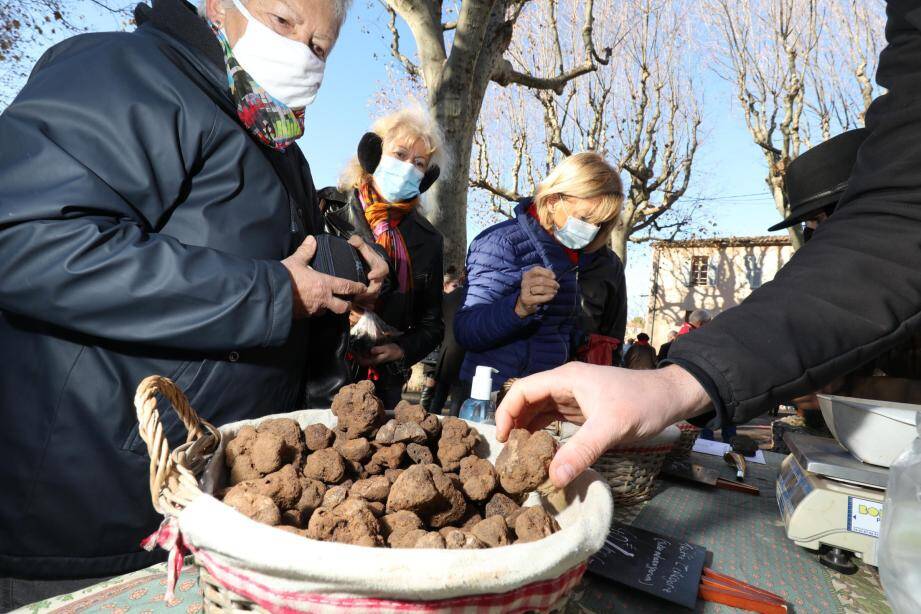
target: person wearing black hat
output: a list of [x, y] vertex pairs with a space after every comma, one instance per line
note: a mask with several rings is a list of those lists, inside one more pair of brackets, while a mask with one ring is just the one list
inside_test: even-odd
[[791, 211], [785, 220], [769, 228], [769, 233], [803, 224], [804, 241], [808, 241], [817, 227], [831, 215], [848, 186], [848, 180], [857, 158], [858, 151], [867, 136], [867, 130], [863, 128], [845, 132], [830, 139], [803, 153], [790, 164], [785, 177], [785, 187]]
[[916, 0], [887, 0], [887, 47], [881, 54], [876, 80], [887, 92], [874, 101], [866, 115], [867, 134], [835, 212], [771, 282], [757, 289], [739, 306], [724, 313], [699, 332], [679, 338], [671, 348], [664, 369], [636, 371], [574, 363], [516, 381], [496, 413], [497, 439], [504, 441], [512, 428], [536, 428], [561, 418], [586, 425], [558, 451], [548, 471], [555, 486], [565, 486], [609, 448], [650, 436], [680, 420], [689, 418], [712, 427], [745, 422], [783, 400], [813, 391], [892, 349], [921, 331], [921, 146], [921, 8]]

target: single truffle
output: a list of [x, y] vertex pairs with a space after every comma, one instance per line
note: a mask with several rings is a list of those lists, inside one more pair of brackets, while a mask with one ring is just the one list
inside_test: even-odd
[[364, 467], [369, 475], [380, 475], [387, 469], [400, 469], [405, 454], [406, 448], [405, 444], [401, 443], [397, 443], [392, 445], [379, 447], [373, 454], [370, 460]]
[[503, 517], [499, 516], [491, 516], [481, 521], [472, 527], [471, 533], [482, 542], [490, 547], [496, 547], [510, 545], [510, 537], [508, 527]]
[[279, 470], [283, 466], [286, 453], [285, 443], [282, 437], [272, 432], [261, 432], [253, 441], [250, 455], [252, 460], [253, 467], [263, 475], [269, 474]]
[[538, 506], [528, 507], [523, 509], [515, 521], [514, 527], [517, 538], [516, 543], [520, 543], [536, 541], [552, 534], [559, 530], [559, 526], [555, 519], [548, 514], [542, 507]]
[[322, 507], [316, 510], [311, 517], [307, 531], [308, 536], [313, 539], [374, 547], [383, 545], [383, 540], [379, 533], [379, 525], [377, 519], [362, 501], [355, 499], [349, 499], [333, 509]]
[[417, 541], [429, 533], [424, 529], [410, 529], [403, 531], [399, 531], [391, 533], [387, 541], [391, 548], [414, 548]]
[[399, 533], [423, 528], [423, 523], [419, 516], [412, 512], [405, 510], [387, 514], [380, 519], [381, 532], [385, 537], [389, 537], [393, 533]]
[[435, 461], [434, 457], [430, 449], [426, 446], [415, 443], [411, 443], [407, 445], [406, 452], [410, 459], [416, 464], [433, 464]]
[[437, 529], [447, 526], [461, 519], [466, 514], [466, 501], [462, 493], [460, 481], [456, 476], [443, 473], [440, 467], [434, 464], [428, 466], [432, 479], [441, 498], [437, 511], [431, 514], [428, 520], [430, 526]]
[[404, 471], [392, 485], [387, 502], [387, 512], [391, 513], [403, 510], [411, 511], [423, 517], [427, 517], [431, 512], [436, 511], [443, 500], [427, 466], [415, 465]]
[[399, 423], [421, 423], [430, 414], [420, 405], [414, 405], [404, 400], [399, 402], [394, 409], [395, 420]]
[[347, 499], [350, 487], [351, 487], [351, 482], [347, 482], [342, 484], [328, 488], [323, 498], [321, 507], [329, 508], [333, 508], [337, 506]]
[[549, 478], [549, 465], [557, 449], [557, 443], [547, 431], [539, 431], [532, 434], [523, 429], [513, 429], [510, 434], [508, 441], [497, 458], [496, 469], [502, 488], [510, 494], [520, 494], [533, 491]]
[[307, 449], [313, 452], [331, 447], [335, 439], [332, 431], [326, 426], [322, 424], [312, 424], [304, 429], [304, 435]]
[[281, 437], [284, 442], [283, 455], [283, 463], [292, 464], [299, 467], [303, 461], [305, 450], [304, 434], [298, 423], [294, 420], [289, 418], [276, 418], [263, 421], [257, 427], [257, 432], [261, 434], [271, 433]]
[[395, 420], [391, 420], [380, 427], [375, 437], [375, 442], [379, 444], [390, 445], [396, 443], [404, 443], [408, 444], [413, 443], [421, 444], [427, 442], [428, 436], [420, 425], [414, 422], [399, 423]]
[[378, 519], [370, 509], [365, 501], [354, 499], [348, 499], [334, 509], [335, 513], [347, 519], [347, 529], [349, 533], [346, 543], [368, 546], [380, 546], [384, 543], [380, 533], [380, 527]]
[[498, 478], [495, 469], [490, 461], [473, 456], [468, 456], [460, 462], [460, 479], [463, 485], [463, 491], [472, 501], [486, 501], [495, 490], [498, 482]]
[[253, 460], [251, 454], [252, 448], [258, 434], [253, 426], [244, 426], [226, 446], [224, 460], [226, 466], [230, 469], [229, 478], [229, 484], [234, 485], [246, 481], [261, 478], [264, 474], [254, 467]]
[[225, 463], [229, 468], [238, 456], [249, 454], [256, 437], [257, 433], [254, 427], [248, 425], [242, 427], [231, 441], [227, 445], [225, 451]]
[[247, 488], [243, 485], [238, 485], [228, 491], [224, 498], [223, 502], [248, 517], [258, 522], [269, 525], [278, 525], [281, 521], [281, 515], [278, 507], [271, 498]]
[[472, 534], [453, 527], [446, 527], [438, 531], [443, 537], [447, 549], [477, 549], [483, 547], [483, 543]]
[[435, 414], [428, 414], [419, 424], [427, 434], [429, 442], [437, 442], [441, 432], [442, 424], [440, 419]]
[[261, 479], [244, 482], [238, 485], [267, 496], [271, 498], [280, 510], [285, 510], [293, 508], [301, 497], [301, 486], [299, 477], [291, 465], [286, 465], [278, 471], [270, 474]]
[[521, 508], [516, 502], [506, 495], [502, 493], [495, 493], [490, 499], [485, 508], [485, 517], [497, 516], [501, 516], [506, 519], [515, 512]]
[[345, 459], [356, 462], [363, 463], [369, 458], [372, 452], [372, 447], [368, 440], [364, 437], [349, 440], [343, 439], [337, 440], [334, 447]]
[[470, 428], [466, 422], [457, 418], [449, 417], [443, 420], [441, 435], [438, 445], [437, 456], [442, 467], [447, 471], [455, 471], [460, 467], [460, 462], [463, 458], [472, 454], [479, 440], [479, 435], [475, 430]]
[[430, 532], [425, 535], [421, 536], [416, 542], [413, 547], [415, 548], [428, 549], [446, 549], [445, 539], [437, 532]]
[[344, 432], [347, 438], [351, 439], [369, 435], [386, 419], [382, 403], [374, 394], [374, 383], [366, 380], [342, 388], [332, 401], [332, 413], [338, 417], [338, 428]]
[[383, 502], [387, 500], [391, 487], [390, 481], [385, 476], [375, 476], [370, 478], [356, 481], [351, 488], [349, 492], [349, 496], [363, 499], [367, 501]]
[[303, 472], [306, 477], [319, 480], [328, 484], [335, 484], [340, 482], [345, 478], [346, 472], [346, 464], [343, 458], [335, 449], [328, 448], [314, 452], [307, 457]]

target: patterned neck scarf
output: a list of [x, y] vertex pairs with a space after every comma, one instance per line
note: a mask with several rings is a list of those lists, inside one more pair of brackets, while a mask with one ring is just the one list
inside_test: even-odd
[[239, 64], [233, 55], [231, 47], [223, 31], [212, 22], [211, 26], [223, 50], [231, 94], [236, 105], [238, 117], [245, 127], [264, 144], [277, 150], [284, 151], [304, 134], [304, 109], [293, 110], [268, 94]]
[[360, 186], [358, 190], [366, 218], [376, 239], [377, 244], [381, 245], [387, 253], [391, 261], [396, 265], [398, 288], [400, 293], [406, 293], [412, 290], [413, 282], [411, 262], [405, 240], [398, 227], [401, 221], [417, 206], [419, 201], [418, 197], [399, 203], [390, 203], [383, 199], [374, 188], [370, 180]]

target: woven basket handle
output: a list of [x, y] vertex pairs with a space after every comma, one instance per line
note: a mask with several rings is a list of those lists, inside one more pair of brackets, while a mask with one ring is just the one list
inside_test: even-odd
[[[149, 376], [140, 383], [137, 389], [134, 402], [139, 424], [139, 434], [147, 446], [150, 458], [149, 487], [154, 508], [160, 513], [166, 515], [176, 515], [194, 499], [201, 494], [197, 479], [206, 464], [208, 455], [218, 448], [221, 438], [220, 433], [210, 424], [199, 417], [190, 405], [186, 396], [170, 379], [160, 376]], [[169, 449], [169, 443], [164, 433], [157, 404], [158, 393], [166, 398], [178, 414], [188, 433], [185, 443], [171, 453]]]

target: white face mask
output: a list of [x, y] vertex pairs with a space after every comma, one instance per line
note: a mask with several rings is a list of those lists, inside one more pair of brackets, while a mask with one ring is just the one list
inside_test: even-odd
[[306, 107], [313, 102], [322, 82], [326, 63], [316, 56], [308, 46], [278, 34], [250, 14], [239, 0], [233, 0], [234, 5], [247, 20], [247, 26], [243, 35], [232, 48], [233, 54], [240, 65], [267, 93], [290, 108]]
[[581, 250], [594, 240], [600, 230], [599, 226], [597, 226], [579, 219], [569, 216], [566, 222], [562, 228], [558, 228], [555, 232], [555, 236], [560, 243], [569, 248], [575, 250]]

